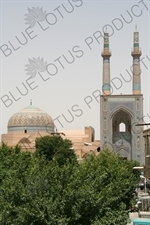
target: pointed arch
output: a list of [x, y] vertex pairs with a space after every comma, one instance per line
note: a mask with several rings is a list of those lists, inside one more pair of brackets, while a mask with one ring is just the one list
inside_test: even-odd
[[123, 107], [119, 107], [112, 112], [109, 117], [109, 119], [112, 119], [114, 115], [120, 111], [124, 111], [125, 113], [129, 114], [132, 119], [134, 116], [132, 112], [126, 108], [122, 106]]
[[20, 139], [18, 143], [18, 144], [22, 144], [27, 143], [25, 144], [30, 144], [31, 142], [28, 138], [24, 137], [25, 138]]
[[[125, 140], [130, 143], [131, 143], [132, 136], [131, 133], [131, 123], [133, 116], [131, 112], [127, 109], [123, 107], [118, 107], [110, 116], [111, 120], [112, 132], [112, 142], [115, 143], [119, 140]], [[120, 128], [120, 124], [124, 124], [124, 130], [121, 130]]]

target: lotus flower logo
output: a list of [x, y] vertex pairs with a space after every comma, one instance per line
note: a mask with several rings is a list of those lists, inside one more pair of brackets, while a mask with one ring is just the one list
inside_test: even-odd
[[45, 71], [47, 66], [47, 62], [44, 62], [44, 60], [42, 57], [41, 60], [39, 56], [36, 60], [36, 58], [31, 59], [27, 59], [29, 60], [29, 64], [26, 65], [27, 68], [25, 70], [28, 72], [25, 74], [30, 75], [30, 78], [33, 78], [38, 74], [36, 73], [43, 72]]
[[30, 25], [30, 27], [34, 27], [37, 21], [39, 22], [40, 21], [44, 21], [46, 16], [46, 11], [43, 11], [43, 7], [39, 8], [39, 5], [37, 8], [33, 7], [31, 8], [33, 9], [28, 8], [28, 12], [30, 13], [26, 14], [25, 15], [26, 18], [24, 19], [28, 22], [25, 23]]

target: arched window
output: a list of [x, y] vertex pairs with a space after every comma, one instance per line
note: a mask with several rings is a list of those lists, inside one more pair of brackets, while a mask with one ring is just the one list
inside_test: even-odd
[[120, 123], [119, 126], [119, 132], [126, 132], [126, 125], [124, 123]]

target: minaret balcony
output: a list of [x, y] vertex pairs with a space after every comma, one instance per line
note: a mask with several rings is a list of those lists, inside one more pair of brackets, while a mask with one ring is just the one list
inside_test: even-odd
[[101, 56], [104, 57], [111, 57], [111, 52], [108, 48], [108, 50], [104, 49], [106, 50], [102, 51]]
[[135, 49], [137, 48], [133, 48], [131, 54], [133, 57], [136, 56], [141, 56], [142, 54], [141, 49], [139, 48]]

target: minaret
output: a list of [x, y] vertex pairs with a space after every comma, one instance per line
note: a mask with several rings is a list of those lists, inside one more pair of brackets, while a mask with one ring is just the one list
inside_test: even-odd
[[111, 92], [110, 87], [110, 61], [111, 53], [109, 49], [109, 33], [107, 31], [107, 27], [106, 30], [104, 32], [104, 46], [103, 51], [101, 55], [103, 58], [103, 80], [102, 91], [103, 95], [110, 95]]
[[132, 70], [133, 76], [132, 74], [133, 78], [133, 89], [132, 93], [133, 95], [137, 95], [141, 94], [141, 81], [140, 76], [141, 72], [140, 65], [140, 60], [141, 52], [139, 46], [139, 33], [137, 29], [137, 27], [135, 27], [134, 38], [133, 42], [134, 42], [133, 50], [131, 54], [133, 58], [133, 63]]

